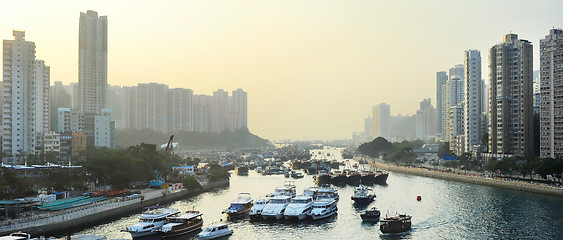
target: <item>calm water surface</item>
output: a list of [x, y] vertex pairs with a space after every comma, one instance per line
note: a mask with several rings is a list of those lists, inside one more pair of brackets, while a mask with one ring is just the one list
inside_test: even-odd
[[[323, 221], [281, 222], [251, 222], [244, 220], [230, 222], [230, 228], [235, 231], [232, 236], [222, 239], [563, 239], [563, 198], [540, 195], [498, 188], [395, 173], [390, 173], [386, 186], [374, 185], [373, 189], [377, 196], [376, 200], [368, 206], [355, 207], [350, 199], [353, 193], [353, 186], [338, 187], [340, 198], [337, 216]], [[198, 196], [172, 203], [168, 206], [181, 210], [196, 209], [203, 213], [204, 226], [226, 218], [221, 213], [240, 192], [249, 192], [254, 199], [262, 198], [287, 180], [283, 175], [263, 176], [251, 170], [248, 176], [238, 176], [232, 173], [230, 187], [202, 194]], [[376, 206], [383, 214], [407, 213], [412, 216], [413, 228], [410, 232], [400, 235], [382, 235], [379, 231], [379, 224], [363, 224], [359, 215], [363, 210]], [[75, 234], [91, 234], [105, 236], [109, 239], [131, 239], [129, 233], [119, 231], [138, 221], [141, 213], [119, 218], [114, 221], [87, 229]], [[295, 180], [298, 194], [308, 187], [314, 186], [312, 175], [307, 175], [303, 178]], [[196, 235], [192, 234], [170, 239], [177, 240], [197, 239]], [[339, 157], [338, 150], [325, 148], [324, 153], [328, 152]], [[422, 196], [422, 201], [415, 200], [418, 195]]]

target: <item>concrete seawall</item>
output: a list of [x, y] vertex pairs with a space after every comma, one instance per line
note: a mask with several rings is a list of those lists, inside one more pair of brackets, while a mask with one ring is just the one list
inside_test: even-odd
[[506, 188], [515, 190], [531, 192], [563, 197], [563, 188], [548, 186], [546, 185], [520, 181], [514, 181], [476, 176], [451, 173], [430, 170], [421, 168], [396, 166], [379, 162], [372, 162], [372, 164], [381, 169], [389, 171], [402, 173], [435, 178], [478, 184], [490, 186]]
[[199, 190], [191, 190], [184, 189], [171, 192], [167, 190], [156, 190], [143, 193], [144, 201], [139, 198], [125, 201], [117, 201], [109, 200], [94, 204], [82, 207], [69, 209], [51, 213], [47, 213], [21, 219], [15, 219], [14, 223], [4, 224], [0, 226], [0, 235], [6, 235], [13, 232], [20, 231], [28, 233], [34, 236], [59, 236], [63, 234], [71, 232], [99, 223], [107, 221], [139, 211], [148, 206], [168, 203], [200, 194], [200, 193], [218, 188], [229, 186], [229, 180], [224, 181], [210, 182], [202, 184], [203, 189]]

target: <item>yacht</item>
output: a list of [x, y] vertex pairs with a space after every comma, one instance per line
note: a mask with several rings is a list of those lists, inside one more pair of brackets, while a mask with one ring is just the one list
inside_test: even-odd
[[281, 196], [276, 196], [271, 198], [267, 204], [264, 207], [262, 211], [262, 218], [265, 219], [269, 219], [274, 218], [278, 220], [282, 219], [284, 211], [293, 197], [292, 196], [280, 195]]
[[366, 204], [372, 202], [376, 196], [371, 191], [367, 186], [363, 185], [360, 183], [358, 187], [356, 187], [354, 191], [354, 195], [350, 198], [355, 202], [353, 203], [362, 204]]
[[313, 203], [313, 208], [310, 214], [311, 218], [315, 220], [326, 218], [331, 216], [337, 213], [337, 201], [333, 198], [331, 198], [325, 195], [320, 195], [322, 196], [317, 197]]
[[253, 206], [253, 201], [250, 196], [250, 193], [239, 193], [239, 195], [237, 199], [232, 202], [231, 203], [230, 207], [224, 211], [222, 213], [226, 213], [228, 218], [230, 219], [243, 217], [247, 215], [250, 211]]
[[267, 195], [266, 194], [267, 197], [284, 196], [288, 196], [295, 197], [296, 195], [296, 189], [295, 184], [291, 181], [287, 181], [284, 186], [280, 187], [277, 187], [274, 192]]
[[311, 198], [316, 198], [317, 194], [318, 194], [319, 188], [317, 187], [311, 187], [309, 188], [304, 190], [302, 195], [309, 196], [313, 197]]
[[261, 220], [262, 218], [262, 211], [267, 203], [268, 203], [268, 200], [264, 199], [258, 199], [260, 200], [256, 200], [249, 213], [250, 219], [253, 220]]
[[147, 207], [141, 216], [139, 222], [135, 224], [128, 227], [125, 231], [130, 233], [133, 238], [141, 237], [146, 236], [157, 234], [159, 229], [166, 223], [168, 217], [176, 215], [180, 213], [177, 209], [169, 209], [159, 206], [153, 206], [151, 207]]
[[219, 238], [230, 235], [234, 232], [233, 231], [229, 229], [228, 225], [225, 223], [221, 223], [217, 224], [205, 227], [205, 228], [202, 232], [198, 234], [198, 238], [202, 240], [216, 239]]
[[167, 217], [167, 223], [161, 227], [158, 231], [163, 232], [162, 238], [177, 236], [200, 230], [203, 224], [202, 215], [199, 211], [191, 211], [189, 210], [182, 214], [176, 217], [177, 216]]
[[286, 208], [284, 212], [284, 216], [286, 220], [295, 219], [302, 220], [308, 217], [308, 216], [312, 209], [313, 204], [313, 200], [311, 196], [307, 196], [303, 195], [302, 196], [298, 196], [292, 199]]
[[317, 195], [326, 195], [330, 198], [334, 198], [337, 202], [339, 199], [339, 197], [338, 190], [332, 187], [329, 186], [331, 185], [322, 185], [318, 190]]

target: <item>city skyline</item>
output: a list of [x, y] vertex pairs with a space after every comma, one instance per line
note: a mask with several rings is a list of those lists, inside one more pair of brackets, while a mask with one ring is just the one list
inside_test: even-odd
[[[562, 27], [563, 17], [556, 13], [559, 2], [552, 1], [514, 4], [510, 12], [497, 11], [513, 1], [455, 3], [435, 1], [428, 3], [384, 3], [369, 1], [353, 4], [341, 2], [305, 3], [289, 1], [264, 4], [252, 1], [243, 5], [227, 2], [223, 4], [173, 2], [155, 9], [151, 2], [141, 2], [131, 11], [124, 11], [132, 2], [111, 3], [103, 1], [90, 4], [70, 3], [60, 9], [38, 1], [12, 2], [0, 11], [0, 37], [10, 40], [12, 29], [25, 29], [27, 37], [37, 44], [37, 58], [45, 60], [51, 67], [51, 82], [60, 81], [66, 84], [78, 81], [78, 17], [80, 12], [92, 10], [103, 16], [108, 16], [108, 84], [126, 86], [154, 82], [166, 84], [173, 88], [186, 88], [209, 95], [217, 89], [244, 89], [252, 96], [248, 102], [248, 125], [250, 130], [262, 137], [270, 139], [326, 139], [349, 138], [352, 131], [360, 131], [363, 127], [362, 119], [375, 103], [384, 102], [392, 105], [391, 114], [415, 114], [420, 101], [435, 96], [435, 74], [457, 64], [463, 63], [463, 52], [469, 48], [485, 53], [491, 46], [503, 42], [501, 37], [512, 31], [532, 43], [534, 51], [534, 69], [539, 69], [539, 41], [549, 29]], [[471, 10], [479, 12], [484, 18], [469, 18]], [[482, 65], [482, 78], [487, 79], [488, 74], [487, 65]], [[331, 114], [319, 122], [319, 113]], [[155, 16], [144, 17], [149, 10]]]

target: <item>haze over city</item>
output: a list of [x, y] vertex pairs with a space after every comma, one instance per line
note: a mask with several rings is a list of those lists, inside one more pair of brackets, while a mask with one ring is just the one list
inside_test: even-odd
[[371, 106], [384, 102], [391, 105], [391, 115], [415, 113], [423, 99], [430, 98], [435, 106], [436, 71], [445, 71], [457, 64], [462, 64], [464, 51], [471, 48], [482, 52], [482, 78], [488, 79], [488, 48], [502, 41], [502, 36], [511, 32], [532, 43], [534, 50], [534, 70], [539, 68], [539, 40], [545, 36], [552, 27], [562, 28], [563, 16], [559, 12], [563, 3], [558, 1], [470, 1], [462, 3], [451, 1], [352, 1], [246, 1], [242, 2], [222, 1], [168, 1], [162, 4], [151, 1], [114, 1], [78, 2], [12, 1], [0, 9], [0, 38], [12, 39], [12, 29], [26, 30], [26, 39], [37, 44], [37, 58], [45, 60], [51, 68], [51, 82], [60, 81], [67, 84], [78, 81], [78, 13], [91, 9], [108, 18], [108, 84], [128, 86], [152, 82], [167, 84], [171, 87], [188, 88], [206, 95], [219, 88], [229, 90], [243, 88], [248, 94], [248, 127], [253, 133], [268, 139], [326, 139], [349, 138], [354, 131], [362, 131], [364, 117], [371, 115]]

